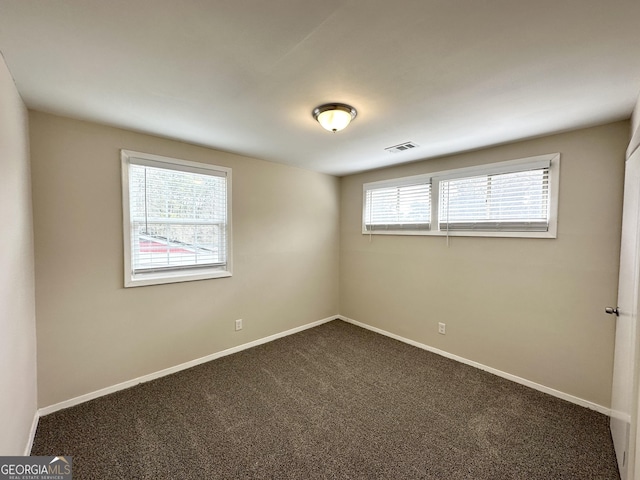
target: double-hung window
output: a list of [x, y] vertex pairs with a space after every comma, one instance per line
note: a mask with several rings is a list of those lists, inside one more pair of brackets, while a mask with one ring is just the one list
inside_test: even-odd
[[123, 204], [125, 264], [125, 287], [177, 282], [231, 276], [230, 238], [231, 234], [230, 208], [231, 188], [231, 170], [227, 168], [123, 150], [122, 155]]
[[365, 184], [364, 188], [363, 233], [477, 236], [542, 237], [555, 238], [557, 233], [557, 209], [560, 154], [551, 154], [510, 161]]

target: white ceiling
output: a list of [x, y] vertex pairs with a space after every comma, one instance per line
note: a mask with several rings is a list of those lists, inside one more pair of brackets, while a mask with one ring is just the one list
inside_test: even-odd
[[[520, 139], [629, 118], [640, 88], [640, 0], [49, 0], [0, 0], [0, 49], [29, 108], [127, 128], [300, 167], [338, 175], [488, 146]], [[358, 117], [347, 129], [334, 135], [322, 129], [311, 116], [312, 108], [327, 102], [345, 102], [358, 109]], [[386, 153], [383, 148], [407, 141], [417, 142], [421, 147], [399, 154]]]

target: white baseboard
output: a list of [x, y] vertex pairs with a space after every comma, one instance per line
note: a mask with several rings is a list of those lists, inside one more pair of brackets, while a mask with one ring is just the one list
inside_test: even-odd
[[108, 387], [39, 409], [38, 412], [39, 416], [44, 416], [112, 393], [132, 387], [138, 384], [143, 383], [175, 373], [204, 363], [254, 347], [277, 339], [303, 331], [340, 318], [338, 314], [282, 332], [234, 347], [155, 372]]
[[24, 456], [30, 456], [33, 445], [40, 415], [39, 416], [39, 411], [35, 411], [31, 427], [28, 439], [27, 444], [24, 451]]
[[611, 409], [586, 400], [511, 374], [459, 356], [400, 336], [384, 330], [365, 324], [344, 316], [338, 314], [337, 318], [349, 323], [372, 331], [411, 345], [459, 362], [479, 369], [534, 389], [553, 396], [590, 409], [611, 417]]

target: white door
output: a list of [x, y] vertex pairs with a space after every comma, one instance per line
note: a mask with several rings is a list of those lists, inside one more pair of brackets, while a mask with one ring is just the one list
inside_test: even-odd
[[626, 162], [625, 173], [624, 198], [618, 296], [618, 315], [616, 319], [615, 352], [612, 394], [612, 413], [610, 426], [618, 463], [622, 480], [632, 480], [635, 458], [636, 412], [634, 408], [637, 396], [637, 365], [636, 352], [638, 344], [636, 325], [638, 313], [638, 289], [640, 285], [640, 220], [640, 149], [636, 151]]

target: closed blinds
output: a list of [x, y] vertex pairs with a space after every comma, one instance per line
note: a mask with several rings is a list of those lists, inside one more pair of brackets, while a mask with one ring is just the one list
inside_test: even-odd
[[549, 165], [522, 171], [481, 175], [439, 181], [439, 230], [453, 231], [458, 230], [499, 231], [548, 232], [550, 212]]
[[133, 274], [140, 273], [211, 267], [225, 268], [227, 263], [227, 179], [226, 172], [184, 167], [145, 160], [132, 159], [129, 169], [129, 199], [131, 231], [131, 266]]
[[421, 183], [405, 185], [388, 186], [376, 188], [369, 188], [365, 190], [365, 200], [364, 223], [366, 231], [381, 231], [386, 230], [390, 231], [411, 230], [429, 230], [431, 225], [431, 185], [430, 180]]

